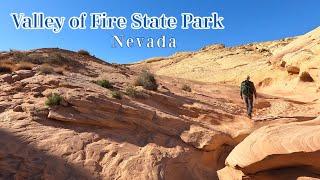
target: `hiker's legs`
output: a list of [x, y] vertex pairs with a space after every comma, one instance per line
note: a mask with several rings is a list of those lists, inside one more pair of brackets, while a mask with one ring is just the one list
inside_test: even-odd
[[249, 100], [247, 96], [244, 96], [243, 98], [246, 105], [247, 115], [249, 112]]
[[253, 97], [244, 96], [244, 100], [246, 105], [247, 113], [248, 116], [251, 117], [253, 105]]
[[253, 97], [248, 97], [248, 115], [251, 117], [253, 109]]

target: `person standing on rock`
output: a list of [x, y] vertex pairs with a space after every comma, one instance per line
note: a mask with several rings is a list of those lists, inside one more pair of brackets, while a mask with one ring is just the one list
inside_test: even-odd
[[247, 110], [247, 114], [250, 119], [252, 118], [253, 102], [253, 97], [254, 95], [256, 100], [257, 98], [257, 96], [255, 87], [253, 82], [251, 81], [250, 80], [250, 76], [247, 76], [247, 79], [241, 83], [241, 87], [240, 92], [241, 100], [242, 98], [245, 102]]

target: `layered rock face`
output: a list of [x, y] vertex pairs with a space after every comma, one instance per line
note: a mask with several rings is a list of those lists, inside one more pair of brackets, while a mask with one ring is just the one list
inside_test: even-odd
[[[303, 122], [266, 126], [255, 131], [246, 138], [238, 145], [236, 146], [228, 156], [226, 160], [226, 167], [218, 172], [220, 179], [229, 179], [231, 175], [235, 179], [240, 179], [245, 175], [251, 178], [267, 178], [272, 179], [284, 177], [287, 179], [294, 179], [301, 176], [319, 177], [320, 163], [319, 165], [320, 151], [320, 118], [317, 119]], [[276, 170], [280, 169], [282, 169], [289, 174], [279, 175]], [[291, 169], [295, 173], [288, 173]]]
[[167, 76], [203, 82], [224, 83], [235, 85], [238, 85], [247, 75], [251, 75], [254, 80], [258, 82], [262, 81], [265, 78], [266, 74], [276, 78], [270, 72], [273, 66], [270, 61], [270, 59], [274, 54], [276, 50], [286, 46], [296, 38], [283, 39], [283, 40], [268, 42], [256, 43], [234, 47], [226, 47], [222, 45], [214, 45], [205, 47], [198, 51], [194, 52], [177, 53], [167, 58], [160, 58], [150, 59], [131, 66], [133, 69], [148, 68], [152, 70], [159, 75]]
[[[228, 49], [222, 45], [208, 46], [195, 53], [178, 53], [168, 58], [157, 58], [129, 66], [108, 64], [94, 57], [60, 49], [42, 49], [24, 52], [9, 52], [0, 54], [0, 64], [12, 65], [12, 72], [3, 72], [0, 76], [0, 162], [0, 179], [7, 179], [191, 179], [302, 179], [319, 177], [319, 117], [319, 93], [316, 89], [318, 80], [312, 71], [316, 68], [317, 30], [307, 35], [273, 42], [252, 44]], [[257, 82], [259, 97], [255, 102], [254, 115], [252, 121], [246, 117], [245, 108], [239, 96], [239, 87], [234, 85], [240, 82], [249, 72], [254, 72], [252, 78]], [[144, 67], [148, 67], [157, 74], [156, 79], [159, 86], [157, 91], [146, 90], [141, 87], [134, 87], [140, 96], [134, 97], [127, 91]], [[307, 48], [312, 49], [313, 56], [304, 60], [308, 65], [290, 62], [295, 54], [305, 53]], [[61, 101], [58, 105], [45, 105], [52, 94], [60, 95]], [[14, 64], [27, 60], [33, 63], [32, 67], [24, 69]], [[94, 82], [98, 80], [109, 80], [113, 87], [105, 88]], [[185, 85], [189, 86], [189, 91], [182, 90]], [[298, 42], [303, 42], [298, 48], [294, 48]], [[309, 94], [299, 94], [302, 89]], [[292, 88], [283, 92], [283, 87]], [[121, 98], [114, 96], [116, 91]]]
[[[131, 97], [126, 94], [126, 89], [135, 77], [135, 73], [122, 67], [114, 66], [94, 61], [89, 58], [85, 61], [81, 61], [82, 56], [75, 53], [48, 49], [36, 51], [49, 54], [57, 51], [64, 56], [68, 56], [79, 65], [83, 63], [88, 72], [75, 73], [70, 66], [62, 74], [54, 72], [47, 74], [41, 73], [37, 64], [32, 70], [19, 70], [9, 74], [1, 75], [1, 132], [2, 136], [0, 152], [1, 153], [0, 176], [5, 179], [71, 179], [217, 179], [216, 170], [223, 166], [223, 158], [239, 140], [232, 139], [252, 130], [250, 128], [242, 129], [249, 121], [243, 120], [239, 122], [233, 121], [233, 117], [243, 110], [236, 104], [230, 103], [226, 104], [217, 97], [212, 97], [212, 101], [207, 102], [201, 99], [202, 95], [182, 91], [171, 83], [172, 79], [159, 79], [160, 86], [158, 92], [150, 91], [137, 87], [142, 97]], [[213, 126], [212, 121], [201, 121], [209, 116], [223, 117], [230, 122], [228, 126], [222, 125]], [[62, 98], [60, 105], [47, 107], [44, 102], [53, 94], [59, 94]], [[103, 88], [93, 82], [100, 79], [109, 79], [114, 86], [110, 89]], [[112, 98], [112, 91], [120, 91], [122, 99]]]

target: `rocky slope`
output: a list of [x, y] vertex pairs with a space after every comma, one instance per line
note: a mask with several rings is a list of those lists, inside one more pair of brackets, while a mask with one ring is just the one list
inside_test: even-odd
[[249, 74], [257, 81], [263, 80], [263, 73], [269, 73], [272, 68], [269, 58], [272, 57], [276, 50], [285, 46], [291, 42], [296, 38], [288, 38], [283, 40], [249, 44], [236, 47], [226, 47], [222, 44], [207, 46], [196, 52], [188, 52], [178, 53], [166, 58], [162, 58], [150, 59], [131, 66], [133, 68], [146, 68], [151, 70], [160, 75], [180, 78], [203, 82], [224, 83], [237, 85]]
[[[267, 178], [282, 177], [286, 179], [309, 177], [318, 177], [319, 171], [315, 161], [307, 161], [308, 159], [317, 160], [319, 147], [318, 120], [313, 120], [320, 115], [319, 107], [318, 80], [313, 71], [317, 68], [316, 64], [305, 67], [295, 64], [290, 65], [299, 67], [299, 74], [288, 74], [287, 70], [291, 62], [290, 55], [304, 53], [303, 48], [318, 47], [319, 36], [311, 35], [313, 46], [306, 40], [310, 35], [278, 41], [254, 44], [231, 48], [226, 48], [221, 45], [209, 46], [196, 53], [179, 53], [171, 57], [154, 59], [129, 66], [108, 64], [90, 55], [58, 49], [41, 49], [23, 52], [4, 52], [0, 54], [0, 89], [0, 178], [5, 179], [216, 179]], [[253, 70], [253, 80], [261, 80], [259, 91], [259, 98], [255, 103], [254, 121], [246, 117], [243, 103], [239, 96], [239, 87], [234, 85]], [[157, 91], [146, 90], [141, 87], [135, 88], [139, 96], [132, 96], [128, 90], [142, 69], [147, 67], [155, 72], [159, 87]], [[44, 105], [51, 94], [58, 94], [62, 99], [59, 105], [51, 106]], [[105, 88], [98, 85], [95, 80], [110, 80], [113, 88]], [[303, 100], [299, 89], [305, 87], [311, 93]], [[302, 72], [309, 72], [312, 82], [301, 80]], [[298, 42], [305, 42], [302, 49], [291, 49]], [[191, 92], [182, 90], [183, 85], [190, 85]], [[289, 83], [285, 92], [279, 82]], [[310, 59], [316, 63], [317, 50]], [[301, 172], [289, 177], [290, 172]], [[317, 29], [309, 34], [318, 34]], [[293, 79], [287, 82], [285, 78]], [[278, 162], [287, 159], [291, 161]], [[297, 81], [298, 85], [291, 85]]]
[[[263, 127], [255, 131], [237, 146], [233, 150], [228, 156], [226, 160], [226, 167], [218, 171], [219, 179], [241, 179], [245, 176], [250, 179], [298, 179], [301, 177], [310, 177], [319, 178], [319, 166], [318, 159], [320, 156], [319, 151], [320, 147], [319, 140], [319, 117], [313, 120], [291, 123], [280, 125], [272, 125]], [[264, 92], [275, 93], [300, 100], [309, 101], [309, 104], [314, 104], [315, 108], [319, 108], [319, 75], [319, 67], [320, 29], [318, 28], [311, 32], [297, 38], [286, 46], [277, 50], [270, 60], [277, 71], [287, 71], [287, 75], [283, 77], [271, 79], [273, 82], [264, 87]]]
[[[319, 92], [320, 83], [319, 85], [319, 60], [320, 28], [318, 28], [304, 35], [292, 38], [288, 38], [277, 41], [266, 42], [249, 44], [236, 47], [226, 47], [223, 45], [214, 45], [206, 47], [196, 52], [191, 52], [179, 53], [167, 58], [162, 58], [150, 59], [131, 66], [134, 69], [149, 69], [159, 75], [185, 79], [203, 82], [208, 82], [221, 83], [235, 85], [239, 85], [248, 74], [260, 89], [260, 92], [284, 96], [299, 100], [313, 101], [318, 99], [312, 97]], [[306, 92], [311, 95], [306, 98], [304, 95]]]
[[[227, 48], [222, 45], [215, 45], [204, 48], [197, 52], [175, 54], [171, 57], [146, 60], [130, 66], [134, 69], [149, 69], [158, 75], [193, 80], [197, 82], [211, 82], [232, 85], [237, 85], [249, 74], [257, 85], [259, 94], [263, 96], [270, 95], [280, 99], [284, 98], [292, 102], [307, 105], [313, 113], [308, 116], [304, 110], [292, 108], [299, 113], [301, 123], [282, 123], [283, 118], [289, 117], [288, 113], [292, 110], [282, 110], [283, 107], [289, 107], [293, 104], [288, 104], [269, 102], [269, 98], [263, 97], [257, 100], [256, 105], [258, 109], [255, 113], [254, 121], [264, 121], [263, 127], [254, 132], [237, 146], [233, 150], [226, 159], [226, 167], [218, 171], [219, 179], [240, 179], [244, 178], [251, 179], [298, 179], [306, 176], [319, 177], [319, 172], [317, 161], [319, 146], [317, 128], [318, 120], [308, 121], [320, 115], [315, 109], [319, 109], [320, 87], [319, 83], [320, 73], [319, 67], [320, 29], [318, 28], [302, 36], [270, 42], [259, 43]], [[268, 121], [273, 121], [273, 125], [265, 126]], [[259, 109], [260, 104], [263, 104], [263, 114]]]

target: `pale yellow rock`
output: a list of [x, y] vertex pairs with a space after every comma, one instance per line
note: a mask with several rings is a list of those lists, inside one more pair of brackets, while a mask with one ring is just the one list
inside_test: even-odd
[[238, 170], [235, 169], [227, 166], [227, 167], [224, 168], [218, 171], [217, 172], [219, 180], [242, 180], [244, 175], [244, 173], [242, 171]]

